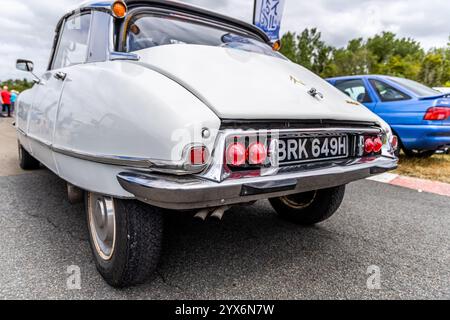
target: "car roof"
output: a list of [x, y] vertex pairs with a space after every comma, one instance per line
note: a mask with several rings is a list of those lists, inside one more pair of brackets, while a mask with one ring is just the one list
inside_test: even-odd
[[[149, 6], [162, 9], [173, 9], [185, 13], [197, 15], [204, 17], [240, 28], [246, 31], [257, 35], [267, 43], [270, 43], [270, 39], [264, 31], [257, 27], [249, 23], [212, 11], [196, 6], [184, 3], [184, 2], [161, 0], [123, 0], [130, 9], [134, 7], [143, 6]], [[88, 1], [81, 4], [78, 8], [78, 10], [91, 9], [110, 10], [111, 6], [117, 0], [110, 0], [100, 1]]]
[[365, 78], [376, 78], [389, 79], [394, 77], [384, 75], [372, 74], [368, 75], [361, 75], [343, 76], [336, 77], [330, 78], [325, 79], [329, 81], [347, 80]]

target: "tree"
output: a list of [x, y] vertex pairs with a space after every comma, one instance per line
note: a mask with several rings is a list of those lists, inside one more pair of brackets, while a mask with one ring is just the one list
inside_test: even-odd
[[435, 48], [426, 53], [418, 41], [410, 38], [398, 38], [393, 32], [383, 32], [366, 40], [359, 38], [350, 40], [346, 46], [341, 48], [335, 48], [325, 43], [322, 39], [322, 35], [317, 28], [303, 30], [299, 35], [288, 31], [282, 38], [282, 53], [291, 60], [305, 67], [323, 77], [330, 77], [342, 75], [371, 74], [381, 74], [402, 77], [420, 81], [431, 86], [450, 85], [450, 38], [446, 48]]
[[298, 64], [297, 59], [298, 51], [296, 39], [297, 35], [294, 33], [288, 32], [282, 36], [281, 43], [282, 44], [280, 52], [286, 57], [292, 61], [297, 62]]
[[367, 49], [365, 44], [362, 38], [358, 38], [349, 41], [347, 47], [335, 50], [334, 53], [334, 64], [336, 65], [335, 69], [337, 73], [336, 75], [351, 75], [366, 74], [370, 72], [375, 59], [374, 55]]
[[19, 92], [29, 89], [33, 86], [33, 82], [28, 81], [27, 79], [19, 80], [13, 80], [12, 79], [2, 82], [0, 82], [0, 86], [2, 87], [4, 86], [8, 86], [9, 90], [15, 90]]
[[334, 48], [326, 45], [324, 41], [321, 40], [321, 33], [315, 29], [306, 29], [299, 35], [289, 32], [282, 37], [282, 46], [281, 53], [285, 55], [289, 59], [316, 73], [321, 75], [330, 71], [327, 69], [331, 62]]
[[425, 84], [432, 86], [441, 86], [446, 84], [446, 82], [450, 81], [450, 64], [448, 58], [448, 49], [446, 50], [442, 49], [433, 49], [429, 51], [423, 60], [419, 76], [419, 79]]

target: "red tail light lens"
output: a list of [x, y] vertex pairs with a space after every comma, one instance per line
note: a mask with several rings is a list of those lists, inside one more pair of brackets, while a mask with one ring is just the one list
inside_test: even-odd
[[373, 155], [380, 154], [383, 146], [383, 142], [381, 138], [378, 136], [366, 136], [364, 142], [364, 155]]
[[392, 135], [391, 142], [391, 146], [394, 151], [396, 151], [398, 149], [399, 145], [398, 141], [398, 137], [394, 135], [393, 137]]
[[373, 140], [374, 145], [373, 148], [373, 152], [378, 153], [380, 152], [383, 146], [383, 144], [382, 140], [378, 137]]
[[253, 144], [249, 146], [248, 151], [248, 160], [251, 165], [260, 165], [264, 163], [266, 161], [267, 157], [267, 149], [265, 145], [263, 144], [258, 142]]
[[450, 116], [450, 108], [446, 107], [433, 107], [428, 109], [425, 115], [424, 120], [434, 121], [438, 121], [447, 120]]
[[234, 143], [230, 145], [229, 145], [227, 149], [226, 156], [227, 164], [233, 166], [242, 166], [246, 164], [246, 149], [244, 145], [240, 143]]
[[193, 165], [203, 165], [207, 163], [209, 159], [209, 153], [206, 147], [192, 147], [190, 153], [190, 163]]
[[374, 142], [371, 137], [367, 137], [369, 138], [366, 138], [364, 148], [365, 153], [368, 154], [372, 153], [374, 150]]

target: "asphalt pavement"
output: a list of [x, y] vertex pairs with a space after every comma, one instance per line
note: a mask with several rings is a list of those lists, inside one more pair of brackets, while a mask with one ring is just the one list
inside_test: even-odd
[[[10, 168], [6, 173], [0, 174], [0, 299], [299, 299], [432, 299], [450, 299], [450, 198], [411, 190], [372, 181], [361, 181], [349, 185], [343, 205], [333, 219], [311, 228], [300, 227], [278, 219], [268, 202], [262, 201], [250, 207], [237, 207], [227, 212], [222, 222], [211, 221], [199, 222], [182, 213], [167, 215], [164, 252], [157, 274], [144, 285], [123, 290], [116, 290], [107, 285], [95, 269], [87, 239], [87, 232], [83, 205], [70, 205], [66, 199], [64, 182], [45, 169], [25, 174], [19, 170]], [[72, 289], [68, 284], [70, 266], [76, 266], [81, 272], [81, 289]], [[0, 134], [0, 156], [7, 140]]]

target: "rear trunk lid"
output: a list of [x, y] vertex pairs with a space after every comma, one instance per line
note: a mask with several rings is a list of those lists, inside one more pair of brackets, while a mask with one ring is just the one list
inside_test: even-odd
[[[285, 59], [267, 56], [260, 54], [227, 48], [207, 46], [178, 44], [155, 47], [136, 52], [141, 56], [139, 64], [163, 74], [177, 82], [198, 97], [222, 119], [248, 119], [253, 120], [288, 119], [310, 119], [375, 122], [379, 122], [379, 118], [365, 107], [353, 101], [347, 96], [319, 77], [304, 68]], [[316, 89], [324, 98], [314, 97], [308, 93], [312, 88]], [[148, 84], [156, 87], [158, 84]]]

